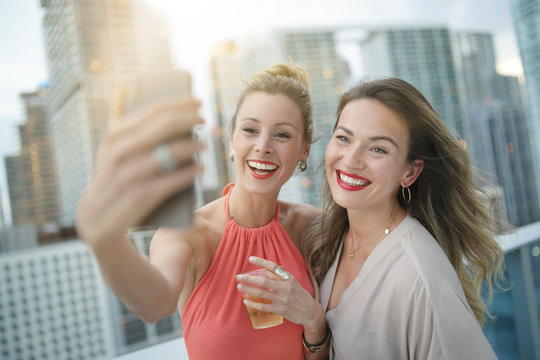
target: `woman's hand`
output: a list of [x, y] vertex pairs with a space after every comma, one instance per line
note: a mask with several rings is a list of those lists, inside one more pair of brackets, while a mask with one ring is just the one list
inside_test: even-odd
[[[136, 226], [154, 209], [172, 194], [188, 187], [193, 183], [195, 175], [201, 171], [201, 166], [191, 162], [194, 153], [202, 148], [202, 143], [185, 136], [195, 125], [204, 123], [197, 113], [201, 103], [189, 95], [168, 96], [144, 105], [129, 113], [124, 115], [125, 89], [120, 86], [114, 101], [115, 105], [108, 129], [97, 152], [93, 175], [80, 201], [76, 224], [78, 233], [90, 246], [95, 247], [122, 236], [127, 228]], [[164, 144], [169, 147], [171, 155], [168, 168], [160, 164], [155, 149]]]
[[[299, 283], [292, 274], [288, 273], [290, 279], [282, 280], [276, 275], [276, 279], [265, 277], [242, 275], [237, 275], [238, 289], [244, 294], [262, 298], [272, 301], [271, 305], [247, 300], [245, 300], [246, 305], [258, 310], [276, 313], [281, 315], [290, 321], [303, 326], [305, 330], [317, 335], [312, 336], [311, 342], [316, 343], [323, 340], [326, 334], [326, 323], [324, 311], [322, 307], [316, 299], [306, 290]], [[253, 256], [249, 258], [250, 263], [263, 268], [274, 274], [276, 274], [275, 270], [280, 267], [273, 262]], [[250, 284], [258, 286], [259, 287], [250, 286]]]

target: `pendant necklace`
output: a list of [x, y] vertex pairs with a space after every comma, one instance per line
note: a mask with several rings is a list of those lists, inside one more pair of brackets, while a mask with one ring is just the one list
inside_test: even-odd
[[[355, 252], [360, 249], [377, 241], [383, 234], [379, 234], [376, 238], [368, 242], [361, 245], [348, 253], [347, 257], [348, 256], [350, 260], [353, 260], [355, 256]], [[394, 219], [394, 216], [392, 216], [390, 223], [384, 230], [384, 234], [385, 236], [389, 234], [391, 230], [392, 223]], [[351, 244], [353, 242], [353, 238], [352, 231], [350, 236], [351, 240]]]

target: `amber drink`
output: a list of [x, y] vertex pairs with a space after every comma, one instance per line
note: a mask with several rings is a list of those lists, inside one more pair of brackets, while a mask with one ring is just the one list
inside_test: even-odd
[[[283, 316], [270, 312], [262, 311], [254, 309], [246, 305], [247, 311], [253, 327], [255, 329], [263, 329], [283, 324]], [[264, 269], [258, 269], [244, 274], [246, 275], [261, 276], [269, 277], [274, 275]], [[248, 295], [244, 295], [244, 298], [251, 301], [268, 304], [272, 303], [272, 301], [266, 299]]]

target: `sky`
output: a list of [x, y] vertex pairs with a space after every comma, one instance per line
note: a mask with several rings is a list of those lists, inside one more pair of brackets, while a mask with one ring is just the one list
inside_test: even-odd
[[[206, 84], [210, 83], [209, 62], [209, 49], [213, 44], [248, 34], [255, 30], [273, 27], [378, 26], [391, 26], [446, 25], [455, 30], [491, 32], [494, 36], [498, 67], [501, 73], [520, 76], [522, 72], [511, 16], [510, 0], [335, 0], [177, 0], [143, 0], [166, 18], [169, 24], [174, 63], [192, 73], [195, 94], [203, 100], [208, 97]], [[17, 149], [15, 126], [24, 120], [23, 108], [19, 96], [21, 92], [32, 91], [47, 80], [46, 58], [41, 29], [42, 11], [39, 0], [4, 0], [0, 6], [0, 88], [0, 194], [6, 211], [4, 163], [3, 157], [15, 153]]]

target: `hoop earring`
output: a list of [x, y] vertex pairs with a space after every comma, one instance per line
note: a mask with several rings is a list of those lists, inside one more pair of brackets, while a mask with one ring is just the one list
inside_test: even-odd
[[228, 155], [229, 160], [233, 162], [234, 162], [234, 158], [235, 154], [234, 150], [230, 150], [229, 154]]
[[[405, 203], [409, 204], [411, 202], [412, 198], [412, 196], [409, 187], [403, 187], [402, 185], [401, 190], [402, 196]], [[405, 188], [407, 191], [407, 197], [405, 193], [405, 192]]]
[[302, 160], [299, 160], [296, 167], [299, 172], [303, 172], [307, 169], [307, 165], [306, 161]]

